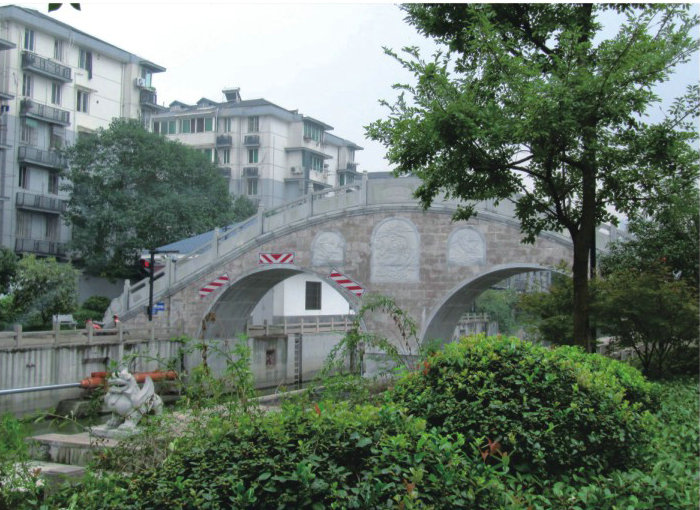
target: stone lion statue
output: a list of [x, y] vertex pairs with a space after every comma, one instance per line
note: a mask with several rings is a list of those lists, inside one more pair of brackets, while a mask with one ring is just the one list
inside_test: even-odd
[[151, 413], [158, 415], [162, 413], [163, 404], [161, 398], [154, 392], [154, 384], [150, 377], [146, 377], [143, 385], [140, 389], [134, 376], [125, 369], [118, 372], [114, 372], [108, 380], [108, 389], [104, 399], [106, 407], [113, 415], [103, 427], [96, 427], [92, 429], [95, 435], [110, 437], [119, 433], [134, 433], [138, 423], [144, 415]]

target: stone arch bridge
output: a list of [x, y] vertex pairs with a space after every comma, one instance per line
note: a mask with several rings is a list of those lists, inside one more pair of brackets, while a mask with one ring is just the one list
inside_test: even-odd
[[[244, 331], [252, 310], [269, 289], [286, 278], [301, 273], [316, 276], [334, 286], [356, 311], [361, 305], [361, 299], [329, 276], [334, 269], [367, 291], [390, 296], [417, 321], [420, 339], [449, 339], [461, 315], [476, 296], [495, 283], [518, 273], [550, 269], [561, 261], [571, 262], [572, 245], [568, 236], [557, 233], [542, 233], [533, 245], [523, 245], [512, 203], [478, 203], [478, 215], [468, 221], [452, 222], [451, 217], [458, 203], [451, 201], [436, 201], [428, 211], [422, 209], [412, 195], [419, 181], [413, 178], [368, 179], [365, 173], [364, 181], [355, 185], [318, 192], [271, 210], [265, 211], [225, 232], [216, 231], [210, 243], [175, 260], [166, 257], [161, 277], [154, 281], [154, 302], [164, 302], [165, 310], [152, 319], [165, 326], [180, 325], [186, 334], [195, 337], [202, 335], [202, 319], [213, 311], [216, 319], [207, 329], [205, 337], [232, 338]], [[149, 293], [148, 280], [131, 285], [127, 281], [123, 294], [112, 302], [106, 318], [118, 313], [124, 325], [144, 322]], [[395, 335], [390, 318], [377, 315], [367, 317], [364, 327], [391, 338]], [[598, 230], [598, 247], [602, 248], [618, 234], [614, 229], [606, 226]], [[201, 291], [218, 280], [211, 292]]]

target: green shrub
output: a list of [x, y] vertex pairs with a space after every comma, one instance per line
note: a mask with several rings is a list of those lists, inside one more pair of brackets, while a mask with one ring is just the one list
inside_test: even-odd
[[559, 350], [559, 354], [581, 363], [589, 365], [594, 372], [605, 372], [609, 376], [615, 378], [625, 391], [625, 399], [632, 403], [640, 403], [643, 409], [655, 412], [659, 409], [661, 394], [661, 389], [658, 385], [647, 380], [639, 370], [630, 365], [599, 354], [589, 354], [576, 347], [562, 346]]
[[93, 310], [103, 314], [107, 309], [111, 302], [110, 298], [103, 296], [91, 296], [82, 303], [80, 307], [87, 310]]
[[[424, 420], [408, 417], [395, 407], [350, 406], [322, 404], [309, 410], [293, 407], [258, 418], [241, 414], [232, 419], [215, 417], [203, 428], [198, 426], [172, 444], [172, 453], [165, 462], [152, 469], [133, 474], [130, 481], [113, 480], [111, 489], [95, 479], [87, 493], [96, 495], [93, 504], [89, 498], [80, 497], [81, 508], [164, 508], [362, 508], [499, 508], [502, 502], [502, 486], [496, 473], [503, 470], [503, 464], [485, 463], [477, 450], [470, 450], [461, 435], [441, 435], [434, 431], [426, 431]], [[65, 490], [53, 503], [62, 504], [73, 495]], [[104, 489], [108, 489], [110, 503], [105, 505]]]
[[[630, 404], [625, 398], [627, 391], [616, 374], [631, 374], [626, 368], [610, 369], [614, 364], [590, 358], [573, 349], [549, 349], [513, 338], [489, 337], [479, 335], [446, 345], [445, 350], [427, 358], [421, 370], [404, 376], [388, 394], [388, 400], [406, 407], [411, 414], [425, 418], [429, 425], [454, 433], [462, 433], [468, 438], [483, 438], [500, 444], [502, 449], [512, 455], [511, 465], [519, 471], [553, 475], [569, 472], [605, 472], [618, 467], [629, 467], [638, 460], [651, 432], [652, 419], [641, 403]], [[625, 380], [628, 387], [638, 391], [637, 400], [652, 400], [631, 376]]]

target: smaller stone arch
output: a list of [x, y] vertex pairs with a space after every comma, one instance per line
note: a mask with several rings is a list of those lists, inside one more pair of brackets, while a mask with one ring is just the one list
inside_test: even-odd
[[337, 265], [342, 266], [345, 262], [345, 255], [346, 243], [345, 239], [341, 233], [337, 231], [320, 231], [314, 238], [311, 245], [312, 256], [311, 257], [311, 265], [315, 267], [320, 266], [332, 266]]
[[447, 255], [448, 267], [458, 267], [482, 265], [486, 263], [487, 250], [485, 240], [483, 234], [477, 229], [471, 226], [455, 228], [449, 235], [447, 243]]
[[409, 219], [398, 217], [390, 217], [379, 222], [373, 230], [370, 245], [371, 249], [370, 278], [371, 282], [420, 282], [420, 236], [416, 227]]
[[445, 295], [431, 311], [427, 319], [424, 323], [419, 337], [421, 342], [434, 339], [449, 341], [452, 336], [455, 327], [460, 317], [467, 307], [478, 295], [495, 284], [511, 276], [521, 273], [537, 271], [556, 271], [556, 269], [538, 264], [526, 263], [514, 263], [494, 266], [479, 275], [465, 279], [450, 290]]

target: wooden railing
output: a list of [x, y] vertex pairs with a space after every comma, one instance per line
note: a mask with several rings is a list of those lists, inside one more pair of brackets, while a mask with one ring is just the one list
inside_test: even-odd
[[289, 322], [285, 319], [283, 323], [269, 324], [265, 321], [262, 325], [254, 325], [248, 324], [246, 328], [246, 332], [249, 337], [272, 336], [294, 334], [305, 334], [335, 332], [345, 332], [353, 328], [353, 321], [351, 317], [345, 316], [341, 319], [335, 317], [325, 318], [320, 316], [296, 319], [294, 322]]

